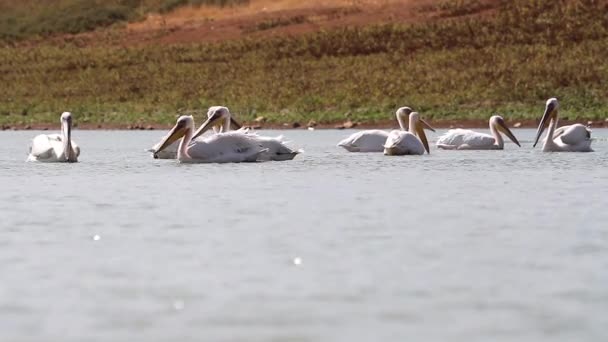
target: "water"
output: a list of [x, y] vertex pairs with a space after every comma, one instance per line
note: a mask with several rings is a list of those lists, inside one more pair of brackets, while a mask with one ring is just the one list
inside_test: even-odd
[[386, 157], [381, 154], [351, 154], [334, 146], [348, 131], [287, 131], [283, 133], [306, 152], [290, 162], [211, 165], [180, 165], [172, 161], [151, 159], [143, 150], [157, 141], [162, 132], [75, 131], [74, 138], [83, 149], [79, 164], [25, 163], [27, 145], [36, 132], [0, 132], [0, 218], [0, 340], [9, 341], [447, 341], [606, 341], [608, 330], [608, 130], [595, 129], [594, 153], [543, 153], [531, 147], [534, 130], [514, 130], [524, 147], [507, 144], [505, 151], [437, 151], [422, 157]]

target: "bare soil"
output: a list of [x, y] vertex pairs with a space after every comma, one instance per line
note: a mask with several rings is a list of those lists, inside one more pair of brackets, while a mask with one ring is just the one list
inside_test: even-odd
[[[307, 1], [287, 0], [253, 0], [247, 5], [221, 8], [204, 6], [200, 7], [184, 7], [164, 15], [152, 14], [142, 21], [128, 24], [123, 28], [113, 28], [75, 35], [64, 35], [53, 39], [56, 43], [73, 42], [84, 46], [110, 44], [118, 44], [126, 46], [156, 44], [184, 44], [214, 42], [247, 38], [259, 38], [283, 36], [292, 36], [344, 27], [362, 27], [376, 24], [399, 23], [411, 23], [435, 20], [443, 20], [449, 17], [449, 13], [438, 8], [439, 0], [311, 0]], [[481, 0], [485, 9], [469, 15], [482, 16], [490, 14], [499, 6], [500, 0]]]

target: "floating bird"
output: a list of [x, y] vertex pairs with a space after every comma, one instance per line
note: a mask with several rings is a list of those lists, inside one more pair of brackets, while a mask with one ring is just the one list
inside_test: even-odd
[[77, 144], [71, 140], [72, 117], [70, 112], [63, 112], [60, 119], [61, 125], [61, 134], [40, 134], [34, 138], [30, 147], [30, 152], [27, 161], [53, 162], [77, 162], [80, 153], [80, 149]]
[[[260, 155], [260, 161], [280, 161], [291, 160], [302, 151], [300, 150], [294, 150], [287, 146], [283, 136], [273, 137], [267, 137], [256, 134], [246, 129], [242, 129], [235, 132], [249, 135], [250, 140], [251, 139], [257, 140], [266, 151]], [[223, 126], [228, 126], [228, 122], [234, 122], [228, 109], [229, 108], [217, 106], [218, 107], [211, 107], [208, 113], [208, 120], [200, 126], [198, 130], [194, 134], [192, 139], [195, 139], [206, 132], [211, 127], [217, 127], [223, 125], [219, 130], [219, 132], [223, 132]]]
[[591, 145], [591, 130], [581, 124], [575, 124], [561, 127], [556, 129], [558, 122], [558, 112], [559, 104], [557, 98], [550, 98], [546, 103], [546, 107], [537, 131], [537, 133], [533, 147], [536, 146], [542, 134], [546, 128], [547, 122], [549, 120], [549, 129], [544, 142], [542, 152], [592, 152]]
[[504, 142], [500, 132], [504, 133], [512, 141], [519, 146], [521, 146], [516, 138], [507, 126], [502, 117], [498, 115], [494, 115], [489, 120], [489, 124], [491, 135], [470, 130], [460, 129], [452, 129], [447, 132], [438, 139], [436, 146], [441, 149], [452, 150], [502, 150], [504, 147]]
[[[342, 147], [350, 152], [383, 152], [385, 143], [390, 133], [382, 130], [364, 130], [352, 134], [348, 137], [339, 142], [337, 146]], [[396, 117], [402, 132], [407, 130], [404, 119], [414, 111], [409, 107], [401, 107], [396, 112]]]
[[420, 118], [418, 112], [413, 112], [409, 114], [409, 131], [397, 130], [391, 131], [384, 145], [384, 155], [423, 155], [425, 150], [430, 153], [428, 142], [425, 134], [424, 129], [429, 129], [435, 131], [425, 121]]
[[[228, 114], [224, 121], [219, 122], [215, 125], [213, 127], [214, 132], [219, 133], [230, 131], [231, 128], [240, 129], [241, 125], [235, 120], [231, 116], [228, 108], [221, 106], [213, 106], [208, 109], [207, 115], [208, 119], [216, 112], [224, 112]], [[153, 153], [154, 158], [159, 159], [176, 159], [179, 142], [175, 140], [175, 142], [161, 151], [155, 154]], [[161, 142], [159, 142], [147, 151], [152, 152], [157, 150]], [[195, 134], [195, 138], [202, 134], [198, 130]], [[161, 137], [161, 141], [165, 140], [166, 136], [162, 138]]]
[[242, 162], [256, 162], [262, 153], [267, 152], [251, 134], [246, 134], [236, 131], [215, 134], [203, 139], [196, 140], [192, 140], [194, 128], [194, 120], [192, 116], [182, 116], [177, 120], [176, 124], [154, 152], [156, 154], [169, 146], [174, 142], [181, 138], [178, 148], [177, 154], [177, 158], [180, 162], [191, 163], [219, 163]]

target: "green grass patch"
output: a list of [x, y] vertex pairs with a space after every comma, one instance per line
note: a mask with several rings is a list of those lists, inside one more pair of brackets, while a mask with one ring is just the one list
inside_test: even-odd
[[582, 120], [605, 118], [608, 110], [605, 81], [608, 77], [608, 64], [604, 62], [608, 51], [608, 13], [605, 3], [588, 0], [547, 2], [530, 0], [506, 1], [496, 16], [485, 20], [447, 20], [409, 26], [386, 25], [363, 28], [348, 28], [298, 37], [234, 41], [215, 44], [175, 46], [117, 47], [112, 48], [38, 45], [34, 47], [0, 48], [0, 124], [55, 123], [59, 112], [70, 109], [81, 123], [172, 123], [178, 114], [203, 112], [211, 105], [228, 105], [241, 119], [251, 120], [260, 115], [275, 123], [315, 120], [320, 123], [342, 121], [348, 116], [351, 120], [370, 122], [392, 118], [396, 107], [410, 105], [431, 119], [486, 118], [497, 112], [513, 119], [539, 118], [547, 97], [559, 97], [563, 117]]
[[243, 4], [249, 2], [245, 0], [48, 0], [44, 1], [26, 0], [16, 1], [0, 0], [0, 40], [13, 41], [34, 37], [68, 33], [72, 34], [90, 31], [100, 28], [144, 18], [147, 13], [154, 12], [169, 12], [179, 7], [189, 5], [193, 6], [206, 5], [222, 6]]

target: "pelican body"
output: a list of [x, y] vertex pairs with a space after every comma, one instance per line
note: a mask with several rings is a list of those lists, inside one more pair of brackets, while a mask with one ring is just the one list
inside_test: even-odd
[[423, 155], [425, 151], [430, 154], [428, 142], [424, 130], [425, 128], [433, 130], [426, 122], [419, 118], [419, 114], [416, 112], [412, 112], [409, 116], [409, 131], [397, 130], [391, 131], [384, 145], [384, 155]]
[[[373, 129], [375, 130], [364, 130], [352, 134], [338, 143], [337, 146], [342, 147], [350, 152], [383, 152], [385, 143], [390, 133], [382, 130]], [[395, 114], [401, 130], [406, 131], [407, 130], [404, 119], [406, 117], [413, 111], [410, 107], [402, 107], [397, 110]]]
[[[249, 139], [256, 140], [266, 151], [259, 156], [259, 161], [282, 161], [291, 160], [302, 151], [300, 150], [294, 150], [287, 146], [283, 136], [271, 137], [260, 136], [245, 129], [239, 129], [236, 133], [247, 135]], [[208, 113], [208, 119], [194, 134], [192, 139], [196, 139], [212, 127], [215, 129], [216, 127], [221, 126], [218, 134], [222, 134], [224, 126], [229, 127], [227, 123], [234, 122], [228, 109], [229, 108], [217, 106], [218, 107], [211, 107]]]
[[500, 150], [504, 149], [504, 141], [500, 133], [504, 133], [511, 140], [516, 144], [521, 147], [520, 143], [507, 126], [503, 118], [498, 115], [493, 115], [489, 121], [489, 126], [491, 135], [470, 130], [460, 129], [452, 129], [447, 132], [438, 139], [436, 146], [441, 149], [452, 150]]
[[178, 119], [176, 124], [154, 152], [156, 154], [169, 146], [180, 138], [177, 154], [177, 160], [183, 163], [220, 163], [243, 162], [253, 162], [257, 161], [261, 154], [266, 151], [258, 142], [249, 135], [235, 131], [215, 134], [204, 139], [192, 140], [194, 127], [194, 121], [192, 116], [182, 116]]
[[80, 149], [76, 143], [71, 140], [72, 118], [70, 112], [63, 112], [60, 119], [61, 125], [61, 134], [41, 134], [35, 137], [32, 142], [27, 161], [51, 162], [77, 162], [80, 153]]
[[591, 143], [591, 130], [581, 124], [575, 124], [561, 127], [556, 129], [558, 122], [558, 113], [559, 103], [556, 98], [550, 98], [546, 103], [545, 110], [537, 131], [537, 133], [533, 147], [535, 147], [548, 124], [549, 129], [544, 142], [542, 152], [592, 152]]
[[[219, 133], [226, 132], [230, 131], [231, 127], [236, 129], [240, 129], [242, 127], [237, 121], [233, 119], [227, 107], [219, 106], [213, 106], [208, 109], [207, 116], [209, 119], [214, 113], [218, 112], [227, 113], [224, 120], [220, 122], [213, 126], [214, 132]], [[175, 142], [161, 151], [157, 153], [153, 154], [154, 158], [159, 159], [176, 159], [178, 149], [179, 141], [175, 141]], [[148, 151], [152, 152], [158, 149], [162, 141], [166, 140], [166, 136], [162, 138], [161, 137], [161, 141], [155, 145]], [[195, 137], [197, 137], [203, 133], [195, 132]]]

